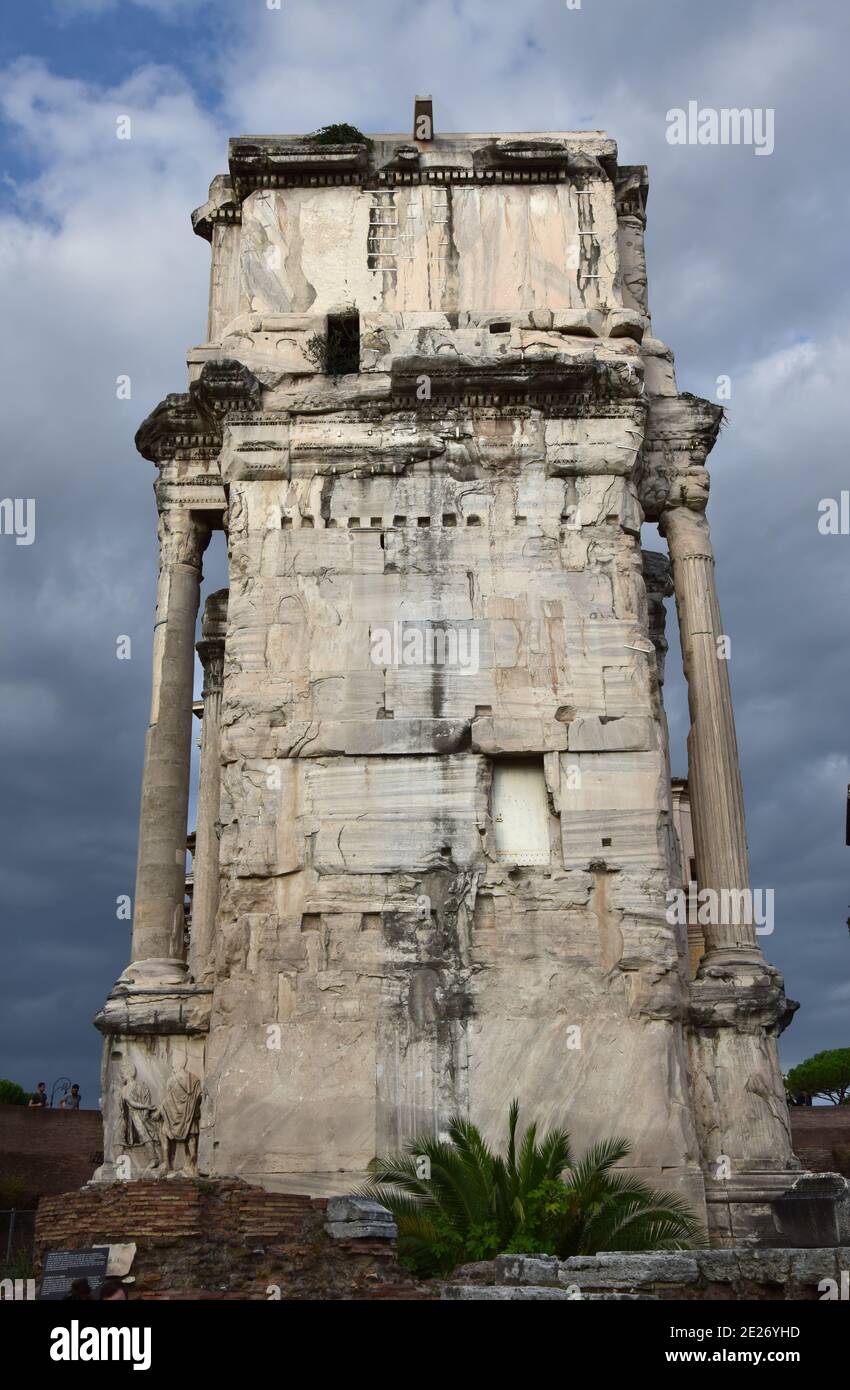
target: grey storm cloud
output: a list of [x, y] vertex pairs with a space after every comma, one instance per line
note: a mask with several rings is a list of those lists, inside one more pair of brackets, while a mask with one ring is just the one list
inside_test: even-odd
[[[822, 1047], [846, 1044], [850, 980], [844, 804], [850, 773], [846, 708], [850, 674], [850, 538], [818, 533], [818, 502], [848, 487], [846, 427], [850, 341], [846, 268], [848, 107], [845, 74], [850, 16], [842, 0], [804, 6], [785, 0], [585, 0], [574, 10], [560, 0], [368, 0], [284, 0], [282, 6], [170, 0], [134, 0], [133, 13], [158, 29], [158, 58], [104, 55], [99, 79], [69, 76], [61, 36], [116, 12], [116, 0], [76, 0], [44, 11], [41, 44], [24, 47], [4, 68], [0, 112], [11, 157], [0, 213], [0, 269], [7, 325], [2, 342], [4, 495], [36, 499], [36, 540], [26, 547], [0, 535], [4, 603], [0, 721], [6, 794], [3, 799], [4, 1006], [0, 1015], [0, 1072], [27, 1085], [71, 1073], [92, 1105], [98, 1094], [99, 1040], [89, 1021], [128, 958], [129, 928], [116, 917], [116, 897], [132, 892], [142, 751], [148, 708], [156, 555], [153, 470], [132, 448], [135, 427], [162, 396], [186, 386], [185, 350], [204, 339], [209, 252], [191, 233], [187, 215], [225, 163], [228, 134], [304, 130], [338, 119], [372, 130], [407, 130], [414, 92], [432, 92], [438, 130], [606, 129], [619, 143], [621, 161], [650, 165], [649, 268], [654, 331], [676, 350], [679, 388], [716, 398], [718, 376], [730, 377], [727, 425], [712, 457], [712, 524], [737, 716], [755, 886], [776, 890], [776, 929], [762, 944], [803, 1008], [781, 1044], [785, 1066]], [[750, 147], [673, 145], [667, 139], [667, 112], [689, 103], [775, 111], [775, 150], [759, 158]], [[683, 775], [687, 711], [671, 612], [667, 694], [674, 772]], [[220, 544], [206, 564], [206, 591], [225, 582]], [[132, 139], [115, 139], [120, 115], [130, 116]], [[131, 399], [115, 395], [119, 375], [130, 376]], [[131, 638], [131, 660], [115, 657], [121, 636]]]

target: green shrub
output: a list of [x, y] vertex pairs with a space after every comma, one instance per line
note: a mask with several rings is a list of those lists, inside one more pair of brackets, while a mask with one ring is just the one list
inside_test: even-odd
[[356, 127], [347, 123], [336, 123], [322, 127], [310, 136], [310, 142], [317, 145], [362, 144], [371, 149], [374, 143]]
[[19, 1084], [7, 1079], [0, 1079], [0, 1104], [11, 1105], [27, 1105], [30, 1098], [30, 1093], [26, 1092]]
[[703, 1230], [684, 1202], [672, 1195], [653, 1189], [615, 1166], [631, 1152], [628, 1141], [616, 1137], [593, 1145], [580, 1160], [572, 1157], [568, 1132], [557, 1128], [538, 1141], [536, 1124], [531, 1124], [517, 1144], [518, 1101], [510, 1106], [506, 1156], [494, 1155], [477, 1128], [461, 1116], [453, 1116], [448, 1125], [449, 1143], [424, 1136], [409, 1143], [404, 1154], [372, 1160], [371, 1178], [356, 1194], [386, 1206], [397, 1220], [399, 1257], [421, 1276], [446, 1274], [459, 1263], [491, 1259], [500, 1252], [551, 1253], [562, 1259], [601, 1251], [655, 1251], [687, 1248], [706, 1242]]

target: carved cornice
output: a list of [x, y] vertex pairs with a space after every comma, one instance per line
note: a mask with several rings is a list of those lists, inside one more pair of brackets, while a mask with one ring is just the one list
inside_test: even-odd
[[428, 378], [431, 399], [444, 406], [449, 404], [491, 406], [505, 404], [539, 405], [543, 410], [567, 406], [567, 413], [580, 415], [606, 412], [609, 406], [626, 403], [642, 406], [642, 384], [635, 374], [623, 372], [621, 362], [578, 361], [565, 355], [561, 360], [547, 358], [531, 361], [524, 359], [473, 362], [441, 357], [413, 357], [395, 360], [392, 365], [390, 399], [394, 409], [405, 409], [417, 401], [422, 377]]
[[174, 457], [179, 452], [191, 450], [196, 458], [213, 454], [219, 446], [220, 435], [215, 422], [198, 408], [198, 403], [187, 393], [169, 393], [154, 409], [137, 430], [134, 441], [137, 450], [142, 456], [158, 465]]
[[[616, 148], [613, 141], [600, 138], [591, 141], [565, 138], [493, 137], [478, 145], [474, 140], [436, 140], [426, 153], [408, 142], [388, 143], [380, 137], [374, 138], [383, 151], [377, 154], [366, 143], [331, 145], [315, 144], [310, 137], [266, 137], [237, 137], [229, 142], [230, 184], [238, 204], [255, 189], [303, 186], [355, 185], [367, 187], [419, 184], [543, 183], [569, 181], [583, 184], [593, 180], [613, 180], [616, 173]], [[199, 208], [197, 229], [203, 236], [211, 214]]]
[[[154, 484], [154, 488], [158, 509], [186, 509], [210, 513], [217, 519], [226, 511], [227, 501], [221, 478], [217, 478], [208, 481], [202, 486], [159, 480]], [[216, 462], [220, 455], [216, 453]]]
[[213, 226], [218, 223], [241, 223], [241, 207], [235, 195], [230, 177], [226, 175], [219, 175], [214, 178], [210, 187], [208, 201], [192, 212], [191, 217], [193, 229], [196, 234], [210, 241], [212, 240]]
[[479, 168], [456, 165], [430, 166], [426, 168], [397, 170], [382, 168], [369, 181], [363, 180], [364, 186], [423, 185], [431, 184], [460, 186], [521, 183], [528, 184], [542, 184], [568, 182], [578, 187], [585, 187], [591, 179], [601, 177], [600, 170], [592, 173], [585, 170], [575, 171], [564, 165], [525, 166], [517, 164], [496, 168]]
[[221, 448], [223, 420], [229, 411], [258, 409], [261, 401], [261, 386], [250, 370], [236, 360], [224, 359], [205, 364], [197, 381], [193, 382], [187, 393], [171, 393], [155, 407], [139, 428], [135, 437], [136, 448], [142, 456], [158, 465], [175, 458], [178, 454], [200, 460], [216, 456]]
[[247, 367], [234, 359], [207, 362], [202, 369], [199, 379], [190, 386], [190, 393], [210, 415], [218, 421], [220, 428], [225, 416], [232, 410], [259, 409], [262, 395], [260, 383]]
[[312, 143], [308, 137], [289, 140], [266, 137], [248, 138], [240, 137], [229, 141], [229, 168], [234, 191], [240, 201], [256, 189], [321, 183], [328, 184], [360, 182], [368, 173], [369, 163], [368, 147], [364, 144], [321, 145]]
[[646, 221], [646, 208], [648, 197], [648, 172], [646, 166], [636, 166], [624, 165], [617, 169], [615, 180], [615, 193], [617, 213], [619, 218], [636, 217], [645, 227]]

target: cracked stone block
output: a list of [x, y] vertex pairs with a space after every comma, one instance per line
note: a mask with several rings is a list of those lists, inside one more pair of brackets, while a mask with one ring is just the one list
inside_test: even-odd
[[850, 1184], [842, 1175], [835, 1173], [805, 1173], [800, 1176], [789, 1190], [774, 1201], [773, 1207], [777, 1228], [783, 1242], [791, 1246], [804, 1246], [822, 1247], [845, 1245], [850, 1241]]
[[495, 1280], [497, 1284], [555, 1286], [559, 1284], [559, 1262], [556, 1256], [500, 1255], [495, 1260]]
[[528, 1285], [514, 1287], [502, 1285], [490, 1286], [461, 1284], [457, 1285], [444, 1285], [441, 1291], [441, 1300], [446, 1301], [573, 1301], [573, 1295], [565, 1290], [549, 1286], [539, 1287]]
[[579, 1287], [622, 1289], [659, 1284], [681, 1284], [696, 1283], [699, 1272], [696, 1257], [689, 1252], [672, 1252], [668, 1254], [624, 1254], [614, 1253], [583, 1257], [573, 1257], [560, 1264], [560, 1279], [562, 1283], [576, 1283]]

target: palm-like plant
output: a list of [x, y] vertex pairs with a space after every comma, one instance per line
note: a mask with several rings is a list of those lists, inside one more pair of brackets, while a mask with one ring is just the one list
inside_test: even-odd
[[492, 1153], [476, 1126], [461, 1116], [453, 1116], [448, 1125], [449, 1142], [423, 1137], [407, 1143], [406, 1153], [372, 1160], [369, 1179], [356, 1193], [391, 1210], [398, 1226], [400, 1255], [422, 1273], [445, 1273], [463, 1259], [487, 1259], [506, 1249], [554, 1253], [561, 1258], [603, 1250], [620, 1251], [682, 1249], [704, 1241], [702, 1229], [685, 1204], [674, 1196], [657, 1191], [625, 1173], [611, 1170], [632, 1150], [626, 1139], [610, 1139], [595, 1145], [578, 1161], [573, 1160], [568, 1133], [557, 1127], [538, 1140], [537, 1124], [530, 1124], [517, 1145], [518, 1101], [510, 1105], [506, 1157]]
[[660, 1191], [614, 1166], [631, 1153], [631, 1144], [623, 1138], [612, 1138], [593, 1145], [578, 1162], [570, 1162], [556, 1184], [544, 1184], [533, 1196], [526, 1232], [521, 1235], [522, 1248], [529, 1249], [528, 1237], [543, 1236], [547, 1249], [564, 1259], [574, 1255], [589, 1255], [604, 1251], [656, 1251], [688, 1248], [705, 1242], [705, 1232], [685, 1202], [671, 1194]]

